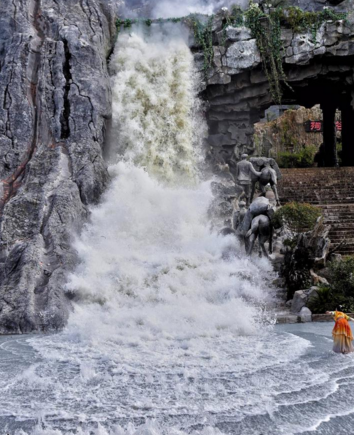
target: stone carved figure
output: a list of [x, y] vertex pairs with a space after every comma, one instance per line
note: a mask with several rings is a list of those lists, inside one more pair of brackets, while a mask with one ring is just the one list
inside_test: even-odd
[[232, 226], [234, 230], [238, 230], [236, 229], [241, 225], [246, 214], [247, 213], [246, 202], [242, 201], [240, 201], [238, 205], [239, 205], [239, 210], [235, 210], [233, 214], [232, 221]]
[[248, 156], [247, 154], [242, 154], [241, 161], [237, 163], [236, 168], [236, 184], [240, 186], [243, 190], [243, 195], [240, 196], [246, 196], [246, 203], [247, 207], [250, 204], [251, 194], [252, 181], [254, 177], [258, 177], [262, 174], [256, 171], [253, 166], [252, 163], [247, 160]]
[[275, 170], [270, 166], [270, 161], [267, 159], [264, 160], [264, 166], [261, 171], [259, 177], [253, 179], [252, 184], [251, 202], [254, 196], [257, 180], [260, 187], [262, 197], [266, 195], [266, 187], [269, 183], [273, 191], [278, 207], [280, 202], [277, 190], [277, 174]]
[[272, 244], [273, 230], [271, 221], [274, 214], [274, 211], [270, 204], [269, 199], [262, 197], [258, 197], [251, 204], [244, 217], [242, 222], [236, 230], [236, 234], [240, 237], [244, 237], [246, 251], [247, 255], [251, 255], [255, 242], [258, 236], [260, 248], [265, 255], [268, 256], [264, 246], [265, 242], [269, 240], [269, 251], [272, 252]]
[[252, 203], [246, 213], [243, 220], [241, 225], [237, 229], [237, 233], [245, 237], [251, 227], [252, 221], [255, 217], [262, 214], [267, 216], [271, 219], [274, 213], [270, 203], [269, 199], [262, 197], [257, 197]]
[[265, 245], [266, 242], [269, 241], [269, 253], [271, 254], [273, 249], [272, 246], [273, 230], [270, 218], [266, 215], [261, 214], [255, 217], [252, 221], [251, 225], [251, 229], [247, 232], [246, 237], [247, 242], [246, 247], [246, 251], [247, 255], [251, 255], [253, 250], [255, 241], [258, 237], [259, 249], [259, 255], [261, 258], [262, 253], [268, 258], [269, 256], [266, 250]]

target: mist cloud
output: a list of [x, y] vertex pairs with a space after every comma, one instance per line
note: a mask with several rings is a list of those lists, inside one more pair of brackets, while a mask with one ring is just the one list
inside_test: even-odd
[[248, 0], [173, 0], [125, 0], [125, 13], [134, 14], [138, 16], [148, 16], [154, 18], [159, 18], [182, 17], [194, 13], [198, 13], [210, 15], [222, 7], [229, 7], [232, 5], [237, 4], [243, 8], [247, 7], [248, 3]]

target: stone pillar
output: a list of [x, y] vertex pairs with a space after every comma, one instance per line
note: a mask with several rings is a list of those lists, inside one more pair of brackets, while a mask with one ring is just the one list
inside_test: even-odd
[[342, 129], [342, 166], [354, 166], [354, 111], [351, 105], [349, 103], [341, 107]]
[[332, 167], [337, 165], [336, 140], [335, 120], [336, 106], [330, 103], [328, 104], [322, 104], [321, 108], [323, 112], [323, 134], [325, 154], [325, 166]]

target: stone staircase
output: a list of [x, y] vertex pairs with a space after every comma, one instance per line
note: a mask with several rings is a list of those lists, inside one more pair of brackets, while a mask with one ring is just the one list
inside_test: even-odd
[[292, 201], [305, 202], [321, 207], [323, 211], [324, 218], [326, 223], [332, 226], [329, 236], [333, 245], [338, 246], [341, 242], [345, 242], [335, 251], [344, 255], [354, 254], [354, 167], [342, 167], [340, 168], [307, 168], [285, 169], [281, 170], [283, 176], [279, 183], [279, 196], [282, 204]]

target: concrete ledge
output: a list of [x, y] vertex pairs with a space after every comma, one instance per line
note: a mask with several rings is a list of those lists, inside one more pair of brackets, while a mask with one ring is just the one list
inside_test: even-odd
[[276, 321], [277, 324], [288, 324], [301, 323], [301, 319], [300, 316], [293, 314], [285, 314], [277, 316]]
[[[318, 322], [322, 322], [333, 321], [333, 317], [331, 315], [323, 314], [312, 314], [312, 321]], [[348, 316], [354, 318], [354, 313], [346, 313]]]
[[[301, 318], [299, 315], [295, 314], [290, 314], [282, 313], [276, 316], [276, 323], [279, 324], [287, 324], [302, 323]], [[312, 314], [312, 322], [333, 322], [333, 318], [331, 315], [323, 314]], [[350, 317], [354, 318], [354, 313], [346, 313]]]
[[312, 317], [312, 321], [315, 322], [326, 322], [333, 321], [333, 319], [331, 315], [323, 314], [313, 314]]

